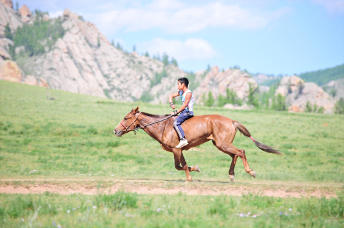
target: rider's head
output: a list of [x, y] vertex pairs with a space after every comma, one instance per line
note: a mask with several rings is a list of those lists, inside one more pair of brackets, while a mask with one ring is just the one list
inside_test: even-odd
[[181, 85], [184, 84], [188, 89], [189, 81], [186, 77], [181, 77], [183, 78], [179, 78], [178, 81]]

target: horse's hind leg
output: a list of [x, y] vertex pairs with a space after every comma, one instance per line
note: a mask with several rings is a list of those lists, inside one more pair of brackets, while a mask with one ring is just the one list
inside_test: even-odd
[[232, 183], [234, 181], [235, 175], [234, 170], [238, 156], [239, 155], [229, 154], [232, 158], [231, 167], [230, 165], [229, 173], [229, 177]]
[[[222, 151], [228, 154], [234, 154], [234, 155], [239, 157], [242, 159], [244, 167], [245, 167], [245, 171], [251, 175], [251, 176], [255, 178], [255, 172], [251, 169], [250, 168], [246, 158], [245, 151], [241, 149], [238, 149], [231, 144], [223, 146], [224, 145], [217, 145], [216, 143], [217, 148]], [[232, 169], [232, 164], [233, 166], [233, 174], [234, 172], [234, 168], [236, 160], [235, 159], [234, 165], [233, 163], [235, 156], [234, 159], [232, 161], [231, 167]], [[230, 168], [230, 172], [231, 170]]]

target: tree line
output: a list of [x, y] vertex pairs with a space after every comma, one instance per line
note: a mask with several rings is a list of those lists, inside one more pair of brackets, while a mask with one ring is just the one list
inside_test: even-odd
[[24, 23], [22, 27], [18, 27], [16, 31], [12, 31], [7, 23], [5, 30], [5, 37], [9, 39], [13, 40], [14, 44], [11, 46], [9, 51], [12, 58], [16, 60], [16, 54], [15, 49], [18, 47], [23, 47], [23, 51], [29, 56], [39, 55], [44, 53], [52, 48], [58, 38], [62, 38], [65, 34], [65, 30], [62, 25], [63, 19], [59, 18], [53, 21], [48, 20], [48, 21], [43, 20], [43, 15], [49, 13], [35, 10], [34, 16], [35, 18], [32, 24], [25, 24]]

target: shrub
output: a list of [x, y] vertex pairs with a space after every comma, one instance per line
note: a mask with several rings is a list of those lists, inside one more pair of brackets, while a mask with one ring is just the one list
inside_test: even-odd
[[344, 98], [340, 98], [337, 102], [335, 106], [335, 113], [340, 114], [344, 114]]

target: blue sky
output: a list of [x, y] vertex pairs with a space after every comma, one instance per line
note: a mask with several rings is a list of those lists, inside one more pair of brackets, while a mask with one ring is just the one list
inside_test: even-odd
[[166, 0], [157, 1], [93, 0], [18, 0], [19, 7], [25, 3], [31, 10], [38, 9], [49, 12], [51, 16], [61, 16], [65, 7], [83, 16], [85, 20], [93, 22], [104, 35], [111, 41], [120, 42], [128, 52], [132, 52], [134, 44], [139, 54], [148, 51], [150, 55], [166, 53], [170, 56], [176, 58], [181, 69], [188, 71], [195, 71], [206, 69], [207, 65], [215, 65], [225, 69], [237, 65], [253, 73], [278, 74], [288, 75], [332, 67], [344, 63], [344, 0], [266, 0], [214, 1], [192, 0], [188, 1]]

